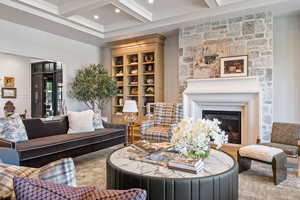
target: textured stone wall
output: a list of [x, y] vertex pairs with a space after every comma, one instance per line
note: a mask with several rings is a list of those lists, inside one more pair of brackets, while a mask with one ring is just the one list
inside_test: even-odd
[[[273, 119], [272, 109], [273, 99], [272, 95], [273, 83], [272, 77], [273, 59], [273, 18], [272, 13], [263, 13], [257, 13], [209, 22], [184, 28], [180, 30], [179, 41], [179, 71], [178, 76], [181, 95], [186, 87], [186, 80], [193, 78], [208, 78], [219, 77], [220, 72], [219, 68], [220, 64], [219, 59], [221, 57], [243, 55], [248, 55], [248, 76], [258, 76], [262, 90], [262, 125], [263, 131], [261, 134], [263, 141], [269, 141]], [[212, 55], [217, 56], [215, 62], [209, 63], [206, 67], [199, 69], [197, 63], [203, 57]]]

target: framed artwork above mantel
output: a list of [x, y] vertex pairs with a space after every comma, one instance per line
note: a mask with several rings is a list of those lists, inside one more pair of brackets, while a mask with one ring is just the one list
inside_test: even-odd
[[221, 78], [238, 77], [244, 77], [248, 76], [248, 57], [247, 55], [243, 55], [241, 56], [236, 56], [224, 57], [220, 58], [220, 76]]

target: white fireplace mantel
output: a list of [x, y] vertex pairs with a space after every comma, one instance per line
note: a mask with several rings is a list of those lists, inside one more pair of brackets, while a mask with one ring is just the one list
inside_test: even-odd
[[242, 116], [242, 145], [252, 144], [255, 143], [261, 131], [261, 111], [260, 96], [261, 90], [259, 84], [259, 82], [256, 77], [241, 77], [239, 78], [226, 78], [204, 79], [191, 79], [187, 81], [187, 87], [183, 94], [184, 110], [184, 116], [187, 118], [191, 118], [195, 120], [202, 118], [202, 111], [205, 110], [240, 111]]

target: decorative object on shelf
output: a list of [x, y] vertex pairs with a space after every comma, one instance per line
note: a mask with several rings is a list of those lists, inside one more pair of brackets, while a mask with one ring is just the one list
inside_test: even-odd
[[15, 88], [2, 88], [2, 98], [12, 99], [17, 98], [17, 89]]
[[7, 101], [4, 106], [4, 111], [5, 117], [8, 117], [14, 114], [15, 112], [15, 107], [13, 103], [14, 102], [8, 101]]
[[172, 131], [173, 135], [171, 139], [171, 143], [173, 144], [173, 148], [183, 155], [187, 157], [198, 159], [203, 159], [208, 156], [210, 151], [211, 145], [215, 145], [218, 150], [224, 143], [225, 145], [228, 141], [228, 138], [224, 131], [220, 130], [220, 123], [217, 119], [211, 120], [206, 120], [204, 119], [194, 122], [190, 119], [184, 119]]
[[138, 85], [138, 77], [132, 77], [130, 83], [130, 85]]
[[78, 71], [74, 80], [71, 85], [69, 93], [70, 96], [86, 104], [89, 108], [93, 110], [95, 114], [94, 119], [94, 125], [95, 129], [103, 128], [101, 117], [101, 112], [105, 103], [109, 101], [113, 97], [117, 95], [118, 88], [116, 84], [104, 69], [103, 65], [92, 64]]
[[131, 55], [129, 58], [129, 64], [137, 64], [138, 62], [138, 56], [136, 55]]
[[138, 69], [136, 67], [134, 70], [133, 68], [130, 72], [130, 74], [134, 74], [132, 75], [138, 74]]
[[244, 56], [240, 56], [222, 57], [220, 60], [220, 65], [221, 63], [220, 70], [220, 76], [223, 77], [243, 77], [248, 75], [248, 56], [246, 55]]
[[144, 62], [153, 62], [154, 60], [154, 55], [152, 54], [146, 54], [144, 57]]
[[117, 71], [116, 76], [123, 76], [123, 69], [121, 69]]
[[118, 88], [118, 95], [123, 95], [123, 88]]
[[145, 89], [145, 93], [148, 94], [154, 94], [154, 87], [146, 87]]
[[129, 122], [129, 125], [133, 125], [135, 120], [137, 119], [137, 115], [136, 115], [138, 112], [137, 104], [135, 100], [126, 100], [122, 111], [124, 114], [124, 120]]
[[145, 83], [148, 84], [154, 84], [154, 78], [146, 78], [146, 79]]
[[120, 106], [123, 106], [123, 98], [119, 98], [119, 101], [118, 102]]
[[24, 120], [27, 118], [27, 110], [25, 109], [23, 114], [20, 114], [21, 119]]
[[210, 56], [211, 49], [207, 47], [204, 47], [200, 49], [199, 54], [193, 57], [194, 62], [193, 69], [193, 78], [215, 78], [219, 76], [218, 74], [219, 62], [217, 62], [218, 60], [219, 54], [211, 54]]
[[152, 69], [154, 69], [152, 64], [148, 64], [150, 65], [147, 65], [145, 69], [147, 70], [144, 72], [149, 73], [155, 71]]
[[15, 78], [13, 77], [4, 77], [4, 87], [15, 87]]
[[138, 87], [132, 87], [130, 90], [130, 95], [138, 95]]
[[123, 65], [123, 57], [117, 57], [115, 61], [115, 65]]
[[117, 86], [123, 86], [123, 81], [117, 81], [116, 84], [117, 82]]

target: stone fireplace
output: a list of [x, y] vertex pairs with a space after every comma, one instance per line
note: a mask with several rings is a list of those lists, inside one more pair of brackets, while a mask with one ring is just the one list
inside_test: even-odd
[[186, 117], [195, 120], [205, 118], [217, 118], [223, 122], [223, 128], [229, 135], [230, 143], [240, 145], [254, 144], [261, 135], [261, 91], [259, 86], [259, 82], [256, 77], [245, 77], [243, 78], [227, 78], [205, 79], [191, 79], [187, 81], [187, 89], [183, 92], [184, 115]]

